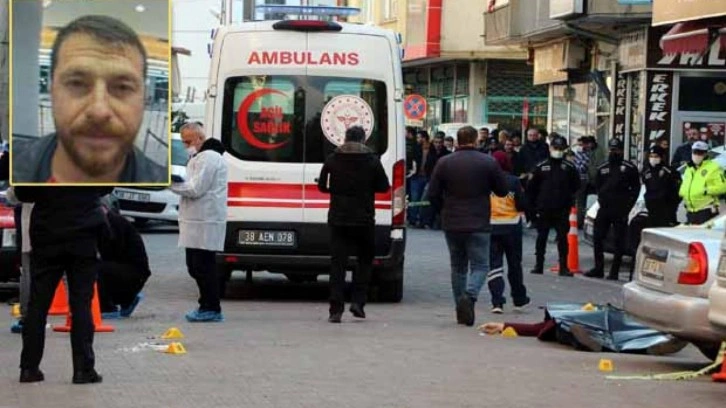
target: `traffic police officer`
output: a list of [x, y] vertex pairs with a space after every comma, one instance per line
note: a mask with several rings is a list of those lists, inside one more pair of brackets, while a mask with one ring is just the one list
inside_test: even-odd
[[627, 231], [628, 214], [636, 201], [640, 190], [640, 176], [637, 167], [631, 162], [624, 160], [623, 153], [623, 142], [615, 137], [608, 142], [609, 152], [608, 160], [598, 167], [595, 178], [595, 186], [598, 197], [599, 209], [594, 224], [594, 249], [595, 267], [586, 273], [585, 276], [600, 278], [604, 277], [604, 264], [603, 243], [612, 225], [614, 232], [615, 252], [610, 272], [607, 278], [611, 280], [617, 280], [624, 250]]
[[536, 226], [538, 234], [536, 244], [536, 266], [530, 273], [539, 274], [543, 273], [545, 250], [550, 229], [554, 228], [556, 232], [559, 258], [559, 276], [573, 276], [567, 267], [568, 249], [567, 235], [569, 228], [569, 213], [574, 201], [574, 197], [580, 186], [580, 177], [574, 165], [564, 158], [564, 152], [567, 148], [567, 141], [562, 137], [555, 134], [549, 148], [550, 157], [535, 166], [531, 180], [527, 184], [527, 193], [531, 206], [536, 212]]
[[683, 182], [680, 188], [679, 195], [683, 198], [687, 213], [688, 224], [696, 225], [705, 223], [719, 213], [719, 196], [726, 194], [726, 179], [723, 171], [717, 162], [710, 160], [707, 155], [709, 147], [707, 143], [701, 141], [693, 142], [691, 160], [688, 164], [683, 177]]
[[646, 188], [645, 197], [645, 202], [648, 213], [648, 227], [663, 227], [672, 226], [677, 223], [676, 216], [677, 207], [680, 201], [678, 194], [680, 182], [680, 175], [665, 164], [667, 156], [665, 150], [658, 145], [654, 145], [649, 150], [648, 166], [647, 164], [642, 173], [642, 181]]

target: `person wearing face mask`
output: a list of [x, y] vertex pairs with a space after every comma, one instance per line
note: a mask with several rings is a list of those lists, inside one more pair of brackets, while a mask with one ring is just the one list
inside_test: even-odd
[[672, 226], [676, 224], [676, 212], [680, 199], [678, 195], [680, 180], [678, 173], [669, 168], [664, 160], [667, 156], [666, 151], [658, 145], [655, 145], [650, 148], [649, 153], [648, 164], [644, 169], [642, 173], [642, 181], [646, 188], [645, 197], [645, 202], [648, 213], [648, 227], [661, 227]]
[[567, 143], [564, 138], [554, 133], [549, 149], [550, 158], [535, 166], [531, 180], [527, 184], [526, 194], [530, 202], [530, 207], [536, 210], [536, 226], [537, 230], [536, 253], [536, 264], [531, 273], [536, 274], [543, 274], [545, 250], [550, 229], [554, 228], [557, 234], [557, 243], [559, 258], [560, 276], [573, 276], [567, 267], [568, 249], [567, 235], [569, 228], [569, 215], [570, 209], [574, 203], [574, 197], [580, 186], [580, 178], [574, 165], [570, 162], [564, 159], [564, 153], [567, 148]]
[[226, 232], [226, 222], [228, 187], [228, 173], [226, 164], [223, 158], [224, 148], [219, 140], [211, 138], [207, 139], [203, 129], [198, 123], [188, 123], [181, 127], [181, 139], [188, 153], [192, 156], [187, 165], [186, 172], [187, 181], [171, 183], [171, 191], [181, 196], [179, 210], [179, 246], [186, 249], [186, 262], [189, 274], [197, 283], [200, 295], [198, 308], [187, 313], [185, 317], [189, 322], [219, 322], [224, 320], [220, 304], [220, 296], [221, 286], [215, 265], [216, 252], [223, 251]]
[[612, 265], [607, 280], [618, 280], [620, 267], [627, 233], [628, 214], [635, 203], [640, 191], [640, 176], [637, 167], [629, 161], [624, 160], [623, 141], [613, 137], [608, 144], [609, 150], [608, 160], [599, 166], [595, 178], [595, 186], [598, 197], [599, 209], [594, 224], [594, 249], [595, 267], [584, 274], [588, 277], [604, 278], [604, 255], [603, 242], [611, 227], [614, 229], [614, 240], [616, 247]]
[[693, 144], [691, 160], [687, 165], [679, 192], [687, 211], [687, 223], [693, 225], [703, 224], [719, 213], [719, 196], [726, 193], [726, 178], [723, 171], [717, 162], [713, 161], [707, 156], [709, 146], [704, 142], [698, 141]]

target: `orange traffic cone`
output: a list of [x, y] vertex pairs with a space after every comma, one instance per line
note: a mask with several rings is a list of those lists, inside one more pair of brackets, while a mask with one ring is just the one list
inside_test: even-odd
[[[567, 238], [568, 242], [568, 255], [567, 264], [568, 268], [571, 273], [580, 273], [582, 272], [579, 267], [579, 248], [578, 239], [577, 216], [577, 208], [572, 206], [569, 218], [569, 223], [570, 227]], [[555, 272], [560, 272], [559, 264], [550, 268], [550, 271]]]
[[[108, 325], [104, 325], [102, 321], [100, 303], [98, 297], [98, 292], [97, 283], [94, 283], [94, 294], [92, 300], [92, 315], [94, 327], [94, 332], [111, 332], [115, 331], [115, 327]], [[57, 332], [71, 332], [72, 319], [71, 312], [67, 313], [67, 317], [65, 325], [56, 327], [53, 327], [53, 330]]]
[[66, 289], [64, 280], [61, 279], [55, 293], [48, 315], [64, 315], [69, 313], [68, 297]]
[[721, 371], [712, 375], [712, 380], [715, 382], [726, 382], [726, 344], [722, 344], [722, 346], [720, 350], [722, 359], [721, 367]]

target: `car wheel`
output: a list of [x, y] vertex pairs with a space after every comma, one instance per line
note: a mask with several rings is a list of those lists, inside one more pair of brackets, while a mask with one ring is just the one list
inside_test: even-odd
[[714, 361], [717, 359], [720, 349], [720, 343], [694, 343], [694, 344], [704, 356], [708, 358], [709, 360]]
[[403, 296], [403, 284], [404, 280], [403, 273], [403, 260], [399, 264], [389, 269], [381, 271], [381, 275], [389, 275], [396, 276], [396, 278], [392, 280], [386, 279], [387, 280], [380, 279], [380, 274], [378, 281], [378, 300], [382, 302], [390, 302], [397, 303], [401, 301]]

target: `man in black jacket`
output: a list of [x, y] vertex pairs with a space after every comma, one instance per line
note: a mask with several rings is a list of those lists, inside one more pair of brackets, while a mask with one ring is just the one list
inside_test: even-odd
[[129, 317], [142, 298], [140, 292], [151, 274], [148, 258], [142, 237], [128, 220], [113, 210], [103, 206], [110, 228], [106, 229], [99, 239], [99, 251], [101, 258], [98, 277], [100, 304], [104, 319]]
[[29, 236], [32, 243], [31, 260], [31, 291], [27, 314], [24, 319], [20, 382], [35, 382], [45, 379], [39, 368], [43, 353], [47, 315], [60, 279], [66, 274], [69, 287], [69, 301], [72, 320], [71, 341], [73, 360], [73, 383], [79, 384], [101, 382], [102, 378], [95, 370], [95, 358], [93, 350], [94, 327], [91, 314], [91, 305], [98, 266], [97, 255], [98, 238], [106, 224], [100, 205], [100, 198], [112, 192], [113, 188], [87, 187], [15, 187], [15, 195], [20, 202], [35, 203], [30, 224]]
[[548, 235], [552, 228], [556, 230], [559, 261], [559, 276], [573, 276], [567, 267], [568, 249], [567, 235], [569, 228], [569, 212], [574, 203], [575, 195], [580, 186], [580, 177], [574, 165], [564, 158], [564, 152], [567, 148], [566, 140], [555, 133], [549, 148], [550, 158], [534, 167], [532, 179], [528, 182], [526, 192], [531, 201], [531, 206], [536, 212], [536, 226], [538, 234], [536, 244], [536, 266], [530, 273], [542, 275], [544, 266], [544, 259]]
[[442, 224], [450, 254], [452, 274], [452, 288], [456, 305], [458, 323], [472, 326], [475, 321], [474, 305], [489, 272], [490, 242], [491, 236], [490, 207], [491, 193], [504, 198], [510, 191], [503, 171], [492, 157], [476, 150], [477, 130], [470, 126], [460, 128], [457, 134], [459, 148], [453, 153], [440, 159], [434, 170], [429, 186], [429, 194], [432, 204], [442, 209]]
[[594, 234], [593, 241], [595, 267], [584, 275], [588, 277], [604, 278], [604, 254], [603, 243], [611, 227], [614, 231], [615, 252], [610, 272], [607, 279], [612, 280], [618, 280], [627, 233], [628, 215], [636, 201], [640, 191], [640, 177], [637, 167], [631, 162], [623, 159], [623, 142], [616, 138], [612, 138], [608, 145], [610, 151], [607, 161], [599, 166], [595, 179], [595, 186], [597, 190], [599, 209], [594, 224]]
[[[549, 158], [549, 151], [547, 143], [541, 139], [540, 132], [537, 128], [529, 128], [526, 134], [527, 139], [525, 144], [521, 148], [518, 154], [519, 158], [521, 174], [520, 177], [523, 181], [524, 188], [527, 189], [527, 183], [536, 165]], [[531, 224], [535, 217], [533, 209], [529, 209], [526, 213], [526, 218]]]
[[330, 299], [329, 322], [340, 324], [344, 307], [344, 285], [349, 256], [354, 253], [357, 257], [358, 267], [353, 273], [353, 291], [350, 311], [355, 317], [365, 318], [364, 308], [371, 273], [375, 247], [375, 192], [383, 193], [390, 189], [388, 178], [379, 160], [368, 147], [364, 145], [365, 133], [363, 128], [355, 126], [346, 130], [345, 143], [339, 147], [325, 161], [318, 180], [318, 188], [322, 192], [331, 194], [328, 216], [331, 246]]

